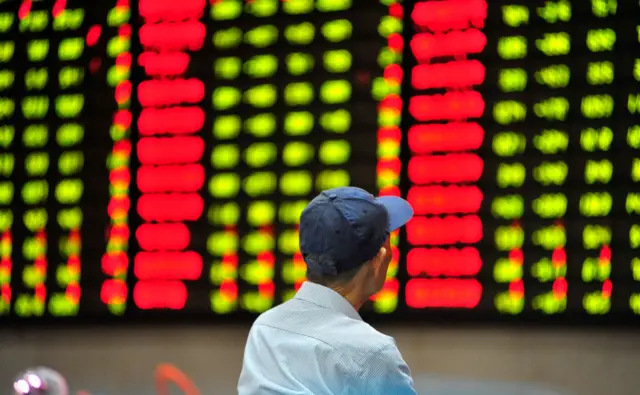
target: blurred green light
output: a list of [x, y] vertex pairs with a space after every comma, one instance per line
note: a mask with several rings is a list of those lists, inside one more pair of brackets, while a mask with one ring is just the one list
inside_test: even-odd
[[342, 11], [347, 10], [352, 7], [352, 0], [317, 0], [316, 7], [318, 11], [323, 12], [329, 12]]
[[310, 133], [314, 126], [314, 119], [313, 115], [309, 112], [303, 111], [305, 112], [293, 112], [286, 114], [284, 122], [284, 130], [287, 135], [294, 136], [301, 136], [306, 135]]
[[29, 32], [36, 33], [41, 32], [47, 27], [49, 20], [49, 16], [47, 11], [40, 10], [40, 11], [33, 10], [28, 13], [26, 17], [20, 20], [19, 27], [20, 32]]
[[15, 127], [12, 125], [3, 125], [1, 126], [0, 127], [0, 147], [2, 147], [6, 149], [9, 148], [12, 144], [14, 140], [15, 134]]
[[273, 44], [277, 41], [278, 37], [278, 30], [276, 26], [272, 25], [265, 25], [256, 27], [245, 33], [244, 42], [258, 48], [265, 48]]
[[223, 57], [215, 60], [214, 65], [214, 70], [216, 77], [222, 79], [231, 80], [237, 78], [241, 71], [242, 67], [242, 60], [238, 57]]
[[23, 185], [22, 192], [22, 198], [25, 203], [33, 205], [38, 204], [42, 204], [47, 200], [49, 191], [49, 186], [47, 181], [43, 180], [33, 180], [27, 182]]
[[250, 144], [244, 152], [244, 160], [250, 167], [257, 168], [264, 167], [274, 163], [277, 158], [277, 148], [274, 143], [264, 142]]
[[[80, 37], [76, 37], [74, 38], [66, 38], [62, 40], [59, 44], [58, 49], [58, 58], [62, 61], [70, 61], [79, 59], [82, 55], [84, 48], [84, 39]], [[128, 39], [125, 41], [130, 42], [130, 40]], [[127, 49], [123, 50], [126, 51]]]
[[309, 105], [313, 101], [314, 97], [313, 85], [309, 82], [297, 82], [289, 84], [285, 87], [284, 94], [285, 101], [288, 106], [296, 106]]
[[352, 92], [351, 84], [346, 80], [336, 80], [334, 81], [328, 81], [322, 84], [320, 91], [321, 100], [325, 103], [330, 104], [337, 104], [344, 103], [350, 100]]
[[289, 0], [282, 3], [283, 9], [285, 13], [295, 15], [304, 14], [312, 12], [314, 8], [314, 0]]
[[47, 144], [48, 140], [48, 130], [46, 125], [38, 125], [34, 124], [26, 127], [23, 133], [23, 143], [26, 147], [31, 148], [42, 148]]
[[9, 229], [10, 229], [13, 224], [13, 214], [11, 210], [0, 210], [0, 231], [5, 231]]
[[37, 152], [28, 154], [25, 159], [25, 168], [28, 176], [35, 177], [43, 176], [47, 173], [49, 166], [49, 155], [45, 152]]
[[239, 221], [240, 215], [240, 208], [238, 204], [234, 202], [229, 202], [222, 204], [217, 204], [213, 205], [209, 208], [208, 215], [209, 222], [214, 225], [218, 225], [227, 226], [235, 225]]
[[299, 24], [287, 26], [285, 30], [285, 37], [289, 43], [297, 45], [307, 45], [311, 43], [314, 39], [315, 35], [315, 27], [312, 23], [308, 22], [304, 22]]
[[286, 255], [293, 255], [299, 251], [299, 239], [297, 231], [291, 229], [287, 229], [280, 234], [278, 238], [278, 250], [282, 253]]
[[258, 17], [268, 17], [272, 16], [277, 12], [279, 0], [254, 0], [245, 3], [245, 12], [251, 15]]
[[244, 94], [244, 101], [254, 107], [261, 108], [265, 108], [272, 107], [275, 103], [277, 99], [277, 90], [274, 85], [270, 84], [264, 84], [249, 88]]
[[53, 31], [71, 30], [75, 30], [80, 29], [84, 20], [85, 13], [84, 9], [80, 8], [74, 9], [66, 9], [59, 13], [57, 17], [54, 18], [53, 27]]
[[509, 36], [507, 37], [501, 37], [498, 42], [498, 53], [501, 58], [507, 60], [519, 59], [523, 59], [527, 54], [527, 39], [522, 36]]
[[0, 32], [4, 33], [10, 30], [12, 26], [15, 19], [15, 15], [12, 13], [6, 12], [2, 12], [4, 13], [0, 13]]
[[309, 54], [299, 53], [292, 53], [286, 56], [286, 60], [288, 72], [293, 75], [297, 76], [309, 73], [313, 70], [314, 66], [314, 60], [313, 56]]
[[303, 196], [308, 194], [312, 191], [313, 185], [313, 181], [311, 173], [308, 171], [288, 171], [282, 175], [280, 182], [280, 191], [287, 196]]
[[211, 156], [211, 164], [214, 169], [229, 169], [233, 168], [238, 164], [240, 155], [238, 146], [234, 144], [225, 144], [216, 146], [212, 149]]
[[352, 65], [352, 56], [350, 52], [346, 50], [334, 50], [325, 52], [323, 56], [324, 68], [328, 71], [332, 73], [342, 73], [346, 72], [350, 70]]
[[46, 209], [42, 208], [39, 208], [26, 211], [23, 216], [23, 221], [25, 225], [29, 230], [33, 232], [42, 229], [47, 226], [48, 220], [48, 214]]
[[213, 124], [213, 133], [215, 138], [219, 140], [228, 140], [236, 138], [239, 135], [241, 127], [241, 118], [236, 115], [224, 115], [216, 117]]
[[351, 114], [347, 110], [342, 109], [334, 111], [325, 113], [321, 116], [320, 123], [323, 128], [328, 132], [341, 134], [346, 132], [350, 129], [351, 125]]
[[340, 19], [324, 23], [321, 29], [322, 34], [327, 41], [334, 43], [340, 42], [351, 38], [353, 28], [351, 22], [346, 19]]
[[234, 173], [217, 173], [210, 178], [209, 185], [209, 191], [212, 197], [221, 199], [226, 198], [234, 198], [238, 194], [240, 187], [240, 177]]
[[270, 201], [255, 201], [250, 203], [247, 209], [247, 221], [250, 226], [257, 227], [269, 225], [274, 223], [276, 212], [275, 204]]
[[278, 60], [276, 56], [272, 55], [256, 55], [249, 59], [244, 65], [244, 72], [251, 77], [256, 78], [266, 78], [274, 75], [278, 68]]
[[12, 58], [14, 53], [15, 47], [15, 43], [11, 41], [7, 41], [3, 42], [0, 42], [0, 63], [5, 63], [9, 62]]
[[239, 243], [238, 237], [236, 233], [231, 231], [220, 231], [218, 232], [213, 232], [209, 237], [207, 241], [207, 249], [212, 255], [217, 256], [222, 256], [228, 254], [234, 253], [237, 251]]
[[350, 177], [349, 172], [343, 169], [338, 170], [325, 170], [320, 172], [317, 177], [315, 186], [317, 191], [320, 191], [339, 187], [348, 186], [350, 183]]
[[348, 141], [344, 140], [336, 140], [332, 141], [326, 141], [321, 144], [319, 151], [319, 156], [320, 162], [326, 165], [337, 165], [346, 163], [349, 159], [351, 151], [351, 147]]
[[241, 99], [241, 93], [239, 89], [232, 87], [218, 87], [213, 91], [212, 98], [213, 108], [221, 111], [228, 110], [238, 105]]
[[12, 203], [14, 194], [14, 186], [12, 182], [6, 181], [2, 181], [4, 182], [0, 182], [0, 204], [4, 205], [8, 205]]
[[[25, 87], [29, 90], [38, 90], [43, 89], [47, 85], [48, 79], [48, 70], [45, 68], [30, 68], [25, 74]], [[13, 84], [13, 78], [11, 78], [10, 83]], [[13, 75], [10, 76], [13, 77]]]
[[82, 170], [84, 162], [84, 157], [82, 151], [64, 151], [60, 156], [58, 162], [58, 170], [60, 174], [66, 176], [70, 175], [77, 174]]
[[299, 223], [300, 217], [303, 210], [305, 209], [309, 202], [305, 200], [300, 200], [292, 202], [281, 202], [278, 213], [278, 218], [281, 223], [290, 225]]
[[7, 177], [11, 176], [13, 172], [15, 165], [15, 158], [13, 154], [9, 153], [0, 154], [0, 175]]
[[256, 137], [261, 138], [268, 137], [272, 135], [275, 131], [276, 127], [276, 118], [274, 114], [268, 113], [260, 114], [250, 117], [245, 120], [244, 126], [247, 132]]
[[241, 28], [233, 27], [228, 29], [216, 31], [213, 35], [213, 43], [216, 49], [229, 49], [237, 47], [241, 43], [243, 34]]
[[224, 1], [217, 1], [212, 3], [211, 8], [211, 19], [218, 21], [228, 20], [232, 20], [237, 18], [241, 15], [242, 11], [242, 2], [237, 0], [226, 0]]
[[78, 204], [82, 196], [84, 188], [82, 180], [76, 179], [66, 179], [59, 182], [56, 188], [55, 192], [56, 198], [59, 203], [66, 204]]
[[22, 99], [21, 104], [22, 112], [25, 118], [30, 120], [37, 119], [43, 119], [47, 115], [49, 108], [49, 98], [46, 96], [27, 96]]
[[286, 166], [293, 167], [300, 166], [309, 163], [313, 159], [314, 155], [314, 148], [312, 144], [301, 142], [289, 142], [284, 146], [282, 156], [283, 161]]
[[243, 180], [243, 189], [248, 196], [253, 197], [268, 195], [272, 194], [275, 190], [277, 185], [277, 178], [274, 172], [258, 172], [250, 175]]
[[266, 251], [272, 250], [275, 246], [275, 241], [272, 235], [264, 232], [253, 231], [246, 234], [242, 240], [242, 247], [244, 251], [251, 255], [256, 256], [261, 252]]
[[78, 117], [82, 111], [84, 107], [84, 95], [80, 94], [70, 94], [68, 95], [57, 96], [55, 104], [56, 106], [56, 113], [59, 117], [63, 119], [74, 118]]
[[[130, 38], [126, 37], [117, 36], [112, 38], [108, 41], [107, 48], [107, 53], [110, 57], [114, 58], [123, 53], [129, 51], [131, 46], [131, 42]], [[70, 52], [74, 50], [74, 48], [77, 52], [78, 48], [73, 47], [69, 46], [69, 47], [65, 49], [69, 54], [70, 56], [74, 54]], [[59, 51], [59, 56], [62, 60], [62, 56], [60, 50]], [[63, 55], [67, 57], [67, 54]]]

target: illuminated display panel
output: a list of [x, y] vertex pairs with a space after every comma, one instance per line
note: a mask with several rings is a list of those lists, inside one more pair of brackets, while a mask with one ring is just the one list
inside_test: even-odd
[[297, 244], [297, 217], [319, 190], [349, 184], [384, 194], [405, 196], [414, 206], [417, 218], [392, 238], [393, 258], [384, 288], [363, 310], [363, 315], [388, 321], [449, 319], [477, 321], [504, 321], [637, 323], [640, 310], [640, 142], [640, 60], [637, 22], [640, 5], [609, 0], [528, 2], [471, 0], [420, 1], [406, 6], [392, 0], [367, 3], [346, 0], [228, 1], [113, 0], [91, 8], [78, 1], [22, 1], [0, 6], [0, 322], [124, 322], [162, 320], [226, 322], [249, 318], [291, 297], [306, 276]]
[[[133, 302], [142, 317], [162, 316], [165, 309], [180, 311], [186, 317], [219, 317], [259, 313], [291, 297], [305, 278], [305, 266], [298, 249], [297, 223], [302, 209], [321, 190], [350, 184], [398, 195], [400, 136], [393, 131], [399, 130], [401, 108], [399, 103], [401, 46], [389, 46], [389, 35], [401, 40], [402, 12], [391, 18], [388, 4], [362, 4], [348, 0], [300, 0], [212, 1], [191, 0], [179, 2], [138, 1], [142, 22], [137, 31], [141, 46], [137, 61], [146, 77], [137, 85], [138, 106], [135, 183], [138, 189], [135, 236], [138, 246], [133, 258]], [[399, 289], [396, 260], [386, 289], [371, 305], [377, 311], [389, 313], [396, 309]], [[385, 151], [378, 150], [380, 138], [386, 145]]]
[[631, 323], [638, 313], [639, 205], [638, 95], [640, 84], [637, 25], [640, 9], [637, 3], [609, 0], [541, 2], [533, 6], [523, 1], [418, 1], [411, 11], [410, 58], [406, 63], [411, 76], [407, 120], [409, 156], [406, 163], [407, 195], [419, 215], [408, 227], [406, 265], [409, 278], [404, 299], [413, 316], [427, 316], [431, 313], [491, 320], [513, 318], [545, 322], [586, 320]]
[[106, 7], [89, 10], [80, 2], [58, 0], [49, 4], [27, 1], [0, 7], [0, 127], [2, 179], [0, 183], [1, 252], [0, 269], [0, 319], [20, 319], [101, 316], [107, 312], [106, 306], [99, 304], [98, 290], [104, 277], [97, 263], [105, 249], [106, 214], [100, 215], [94, 210], [107, 207], [106, 194], [109, 179], [105, 167], [108, 151], [103, 149], [107, 140], [109, 114], [102, 112], [110, 108], [100, 93], [108, 91], [102, 56], [105, 44], [100, 43], [100, 34], [89, 34], [91, 24], [105, 24], [108, 11]]

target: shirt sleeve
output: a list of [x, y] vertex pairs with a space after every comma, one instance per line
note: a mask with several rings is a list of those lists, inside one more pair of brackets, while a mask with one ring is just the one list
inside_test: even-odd
[[353, 394], [357, 395], [417, 395], [414, 386], [410, 370], [399, 351], [395, 345], [388, 345], [368, 359], [363, 366], [363, 371], [359, 378], [362, 381], [354, 388], [365, 388], [364, 394]]

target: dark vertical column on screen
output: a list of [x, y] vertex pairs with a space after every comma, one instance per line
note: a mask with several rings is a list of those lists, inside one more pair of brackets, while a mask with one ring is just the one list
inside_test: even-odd
[[137, 60], [148, 78], [137, 86], [137, 97], [142, 108], [138, 124], [139, 137], [136, 152], [140, 165], [136, 178], [137, 186], [141, 194], [137, 203], [137, 212], [143, 222], [134, 232], [141, 251], [135, 255], [133, 265], [137, 282], [133, 291], [133, 300], [139, 309], [183, 309], [188, 299], [187, 281], [200, 279], [202, 271], [202, 256], [191, 248], [192, 231], [190, 224], [200, 219], [203, 213], [203, 199], [199, 194], [204, 182], [204, 169], [200, 163], [204, 150], [204, 140], [198, 135], [204, 124], [204, 110], [198, 105], [205, 98], [204, 83], [199, 79], [189, 77], [190, 52], [201, 50], [207, 31], [202, 21], [206, 4], [204, 0], [166, 1], [139, 0], [139, 11], [144, 23], [138, 34], [144, 51]]
[[[400, 127], [402, 116], [402, 103], [401, 90], [404, 74], [402, 67], [402, 58], [404, 43], [402, 33], [404, 8], [400, 1], [380, 1], [387, 7], [377, 26], [378, 34], [387, 41], [378, 51], [378, 65], [383, 68], [383, 75], [372, 80], [372, 96], [379, 102], [378, 109], [377, 150], [377, 184], [380, 195], [401, 196], [400, 185], [402, 165], [400, 155], [402, 139], [402, 133]], [[400, 285], [397, 276], [399, 271], [400, 253], [398, 248], [400, 231], [396, 231], [391, 234], [392, 257], [387, 274], [387, 279], [380, 293], [372, 297], [373, 305], [373, 310], [377, 313], [385, 314], [394, 312], [398, 308]]]
[[[214, 288], [211, 294], [211, 309], [223, 315], [238, 310], [260, 313], [282, 300], [290, 298], [305, 278], [305, 265], [299, 253], [297, 225], [300, 213], [315, 193], [321, 190], [355, 183], [370, 190], [375, 190], [376, 104], [369, 91], [376, 56], [383, 58], [383, 62], [393, 63], [398, 57], [389, 51], [379, 53], [386, 44], [375, 29], [387, 11], [384, 6], [350, 1], [304, 0], [283, 2], [275, 0], [237, 1], [212, 1], [210, 16], [213, 21], [211, 43], [214, 49], [212, 103], [214, 114], [210, 158], [209, 193], [211, 197], [208, 214], [209, 222], [213, 227], [206, 246], [212, 259], [210, 275]], [[378, 93], [385, 91], [384, 82], [376, 78]]]
[[113, 5], [105, 16], [106, 26], [94, 25], [89, 30], [88, 39], [97, 40], [101, 34], [108, 39], [105, 50], [104, 67], [107, 67], [106, 81], [113, 90], [109, 101], [115, 105], [115, 110], [110, 114], [110, 126], [109, 133], [111, 141], [108, 159], [105, 164], [109, 174], [108, 203], [105, 214], [108, 218], [108, 226], [106, 234], [106, 248], [102, 253], [100, 265], [103, 274], [106, 278], [100, 286], [100, 300], [113, 315], [121, 315], [125, 312], [128, 293], [127, 276], [130, 264], [129, 251], [130, 228], [129, 221], [131, 176], [130, 172], [132, 148], [131, 137], [132, 118], [131, 105], [132, 84], [131, 79], [132, 55], [131, 51], [132, 37], [130, 0], [113, 0]]
[[409, 95], [410, 127], [408, 131], [408, 143], [411, 154], [407, 169], [410, 186], [406, 196], [415, 209], [415, 218], [407, 225], [407, 239], [410, 246], [407, 257], [407, 272], [411, 278], [406, 285], [406, 301], [408, 306], [415, 309], [434, 308], [473, 309], [480, 301], [484, 289], [475, 277], [483, 265], [477, 245], [483, 238], [483, 224], [478, 214], [484, 195], [476, 185], [483, 173], [484, 161], [476, 152], [483, 144], [484, 128], [476, 121], [483, 115], [485, 107], [484, 97], [476, 90], [485, 82], [485, 65], [474, 57], [484, 51], [487, 40], [482, 30], [487, 16], [487, 2], [483, 0], [467, 1], [465, 7], [454, 1], [425, 1], [416, 3], [411, 13], [412, 26], [406, 27], [416, 32], [410, 40], [411, 52], [417, 63], [410, 71], [412, 91]]
[[573, 2], [573, 14], [579, 17], [572, 39], [577, 41], [571, 58], [577, 61], [573, 68], [572, 82], [583, 84], [584, 88], [578, 90], [580, 96], [575, 99], [574, 116], [580, 117], [573, 123], [580, 126], [580, 150], [585, 159], [578, 162], [583, 168], [581, 173], [583, 185], [576, 200], [571, 204], [578, 207], [579, 215], [586, 220], [580, 222], [581, 228], [571, 227], [568, 232], [582, 234], [581, 242], [584, 253], [577, 257], [581, 263], [581, 279], [587, 286], [579, 291], [583, 307], [590, 315], [603, 315], [613, 313], [611, 299], [613, 288], [612, 275], [613, 259], [619, 253], [626, 247], [623, 241], [624, 229], [614, 227], [614, 211], [618, 203], [614, 201], [614, 186], [623, 179], [614, 173], [623, 169], [614, 168], [616, 151], [613, 142], [617, 127], [614, 120], [624, 114], [622, 105], [626, 97], [618, 96], [612, 86], [617, 67], [621, 73], [622, 64], [616, 65], [616, 52], [621, 50], [620, 34], [629, 34], [621, 31], [616, 1], [590, 1], [589, 3]]
[[530, 83], [523, 63], [527, 53], [527, 39], [521, 33], [528, 26], [529, 12], [527, 6], [514, 3], [506, 5], [498, 4], [491, 9], [490, 25], [495, 27], [496, 34], [489, 37], [490, 53], [497, 55], [500, 66], [489, 72], [489, 79], [496, 84], [487, 88], [495, 92], [491, 115], [493, 122], [486, 129], [487, 141], [491, 143], [491, 154], [497, 155], [496, 166], [488, 166], [488, 189], [495, 185], [495, 190], [487, 193], [491, 208], [491, 214], [497, 221], [492, 233], [487, 235], [497, 253], [491, 255], [493, 279], [499, 284], [504, 284], [504, 288], [498, 284], [494, 303], [498, 311], [504, 314], [520, 314], [525, 307], [524, 290], [524, 250], [525, 230], [521, 221], [525, 212], [524, 185], [526, 178], [526, 170], [523, 157], [527, 139], [524, 123], [526, 111], [524, 106], [513, 98], [525, 91]]
[[[619, 264], [625, 266], [629, 263], [631, 272], [630, 277], [624, 276], [629, 282], [630, 293], [629, 304], [631, 310], [635, 315], [640, 315], [640, 184], [640, 122], [637, 118], [640, 110], [637, 100], [629, 100], [628, 111], [634, 115], [635, 119], [627, 123], [625, 140], [620, 139], [619, 145], [630, 153], [631, 163], [625, 161], [629, 167], [632, 184], [626, 189], [625, 204], [625, 210], [622, 215], [626, 214], [630, 216], [630, 221], [628, 225], [628, 241], [629, 253], [623, 255], [625, 259]], [[622, 72], [626, 75], [630, 75], [629, 82], [630, 89], [624, 93], [634, 94], [636, 99], [640, 89], [640, 57], [637, 53], [640, 48], [640, 23], [636, 22], [634, 27], [631, 23], [626, 25], [624, 34], [634, 38], [633, 44], [624, 49], [629, 56], [624, 63]], [[640, 16], [640, 4], [635, 4], [628, 11], [630, 21], [637, 21]], [[635, 36], [633, 31], [635, 27]]]
[[[567, 116], [568, 102], [566, 97], [547, 97], [546, 91], [550, 88], [555, 95], [568, 85], [569, 65], [555, 63], [567, 60], [568, 40], [569, 36], [566, 23], [570, 17], [566, 2], [550, 3], [538, 9], [531, 8], [524, 4], [496, 4], [496, 22], [504, 27], [492, 43], [501, 63], [492, 79], [498, 89], [496, 100], [492, 105], [492, 152], [499, 158], [494, 175], [499, 192], [491, 201], [491, 213], [498, 220], [494, 235], [494, 242], [498, 255], [493, 268], [494, 280], [508, 289], [497, 293], [493, 303], [501, 314], [519, 314], [529, 307], [546, 314], [562, 313], [567, 305], [567, 264], [565, 218], [570, 199], [563, 189], [569, 168], [567, 162], [563, 160], [569, 146], [569, 135], [561, 123]], [[531, 37], [530, 32], [541, 26], [542, 37]], [[544, 51], [558, 59], [548, 60], [542, 55]], [[554, 24], [554, 33], [546, 33], [549, 23]], [[546, 22], [541, 15], [546, 15], [550, 22]]]
[[19, 249], [17, 249], [13, 239], [14, 217], [13, 210], [20, 201], [20, 197], [16, 195], [17, 181], [14, 173], [16, 158], [15, 147], [21, 145], [17, 136], [16, 103], [13, 98], [22, 78], [16, 52], [17, 46], [22, 44], [16, 41], [18, 26], [18, 16], [16, 11], [4, 11], [0, 13], [0, 178], [0, 317], [6, 317], [11, 313], [12, 303], [19, 280], [19, 274], [14, 267], [15, 258], [19, 258]]
[[[55, 196], [51, 213], [51, 225], [55, 224], [51, 234], [57, 236], [49, 255], [52, 259], [48, 281], [50, 293], [48, 311], [52, 316], [76, 316], [79, 311], [81, 293], [80, 282], [84, 264], [82, 257], [83, 244], [81, 234], [85, 214], [80, 204], [86, 201], [85, 192], [85, 182], [82, 178], [85, 159], [82, 150], [86, 133], [96, 133], [86, 124], [87, 110], [85, 104], [87, 100], [83, 89], [86, 85], [87, 74], [86, 65], [87, 55], [85, 37], [86, 14], [84, 9], [62, 0], [56, 0], [51, 9], [53, 37], [61, 35], [58, 39], [52, 41], [52, 49], [58, 58], [49, 67], [52, 76], [57, 83], [59, 91], [55, 98], [55, 115], [59, 119], [54, 143], [49, 146], [49, 158], [51, 166], [52, 190]], [[36, 166], [41, 160], [36, 157], [30, 160], [29, 166]]]
[[[51, 18], [50, 10], [34, 8], [30, 0], [21, 3], [15, 23], [19, 37], [17, 44], [23, 47], [18, 52], [22, 57], [16, 64], [25, 69], [23, 77], [16, 81], [24, 92], [15, 103], [16, 115], [22, 120], [17, 122], [16, 141], [22, 148], [13, 152], [23, 151], [16, 159], [15, 165], [25, 177], [21, 187], [16, 186], [15, 192], [21, 196], [23, 207], [13, 211], [14, 221], [23, 237], [15, 246], [18, 252], [19, 262], [25, 262], [20, 269], [14, 271], [19, 280], [20, 287], [15, 296], [13, 308], [16, 315], [22, 317], [43, 316], [46, 311], [47, 292], [46, 283], [49, 265], [56, 262], [50, 262], [51, 255], [47, 256], [49, 241], [48, 223], [55, 220], [55, 215], [50, 209], [51, 186], [46, 178], [50, 173], [48, 149], [54, 144], [56, 120], [52, 109], [55, 105], [55, 95], [57, 91], [56, 76], [51, 74], [46, 62], [55, 62], [57, 55], [57, 37], [54, 41], [50, 29]], [[51, 243], [51, 247], [58, 247]]]

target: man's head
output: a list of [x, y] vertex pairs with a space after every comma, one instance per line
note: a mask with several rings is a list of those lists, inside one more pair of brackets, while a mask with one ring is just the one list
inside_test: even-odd
[[361, 299], [353, 302], [361, 303], [379, 291], [384, 284], [388, 267], [392, 256], [389, 236], [391, 232], [406, 224], [413, 217], [413, 210], [408, 202], [398, 197], [390, 196], [376, 198], [362, 189], [353, 187], [342, 187], [321, 192], [302, 212], [300, 223], [300, 248], [307, 265], [307, 276], [309, 280], [329, 287], [353, 299]]

